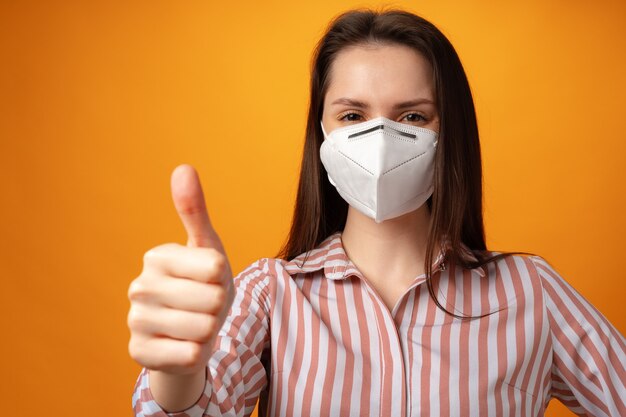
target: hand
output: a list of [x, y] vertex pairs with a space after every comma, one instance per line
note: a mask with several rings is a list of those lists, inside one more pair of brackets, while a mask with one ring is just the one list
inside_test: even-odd
[[130, 332], [129, 353], [134, 360], [146, 368], [170, 374], [192, 374], [204, 369], [214, 349], [217, 334], [224, 322], [234, 298], [234, 292], [231, 268], [219, 237], [213, 228], [205, 205], [203, 192], [196, 170], [191, 165], [180, 165], [172, 172], [171, 187], [173, 201], [188, 236], [187, 246], [176, 243], [166, 243], [148, 250], [144, 256], [142, 273], [130, 284], [128, 295], [131, 305], [127, 322]]

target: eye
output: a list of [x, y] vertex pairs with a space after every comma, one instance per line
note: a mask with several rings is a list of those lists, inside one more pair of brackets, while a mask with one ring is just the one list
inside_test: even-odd
[[425, 117], [417, 113], [410, 113], [406, 115], [401, 119], [412, 123], [423, 122], [427, 121]]
[[362, 116], [357, 113], [351, 112], [347, 113], [345, 113], [339, 116], [339, 120], [353, 122], [361, 120]]

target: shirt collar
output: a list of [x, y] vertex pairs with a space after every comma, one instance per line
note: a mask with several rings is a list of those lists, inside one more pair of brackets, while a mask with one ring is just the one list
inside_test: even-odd
[[[341, 280], [353, 276], [363, 279], [364, 278], [362, 274], [348, 257], [344, 250], [341, 238], [341, 232], [335, 232], [322, 241], [318, 247], [312, 250], [299, 255], [288, 262], [285, 266], [285, 270], [291, 275], [315, 272], [323, 269], [325, 277], [332, 280]], [[437, 269], [447, 267], [443, 263], [443, 252], [441, 249], [433, 265], [433, 272]], [[467, 246], [461, 244], [462, 248], [473, 261], [478, 260]], [[484, 278], [485, 274], [482, 268], [472, 269]]]
[[300, 273], [307, 273], [323, 270], [326, 277], [333, 280], [337, 280], [344, 279], [352, 275], [362, 278], [364, 277], [347, 256], [343, 247], [341, 239], [341, 232], [337, 232], [327, 237], [317, 248], [299, 255], [285, 265], [285, 269], [289, 274], [294, 275]]

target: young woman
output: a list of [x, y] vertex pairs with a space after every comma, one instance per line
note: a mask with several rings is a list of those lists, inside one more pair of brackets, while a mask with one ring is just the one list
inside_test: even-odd
[[259, 415], [279, 416], [541, 416], [554, 396], [578, 414], [604, 416], [626, 415], [625, 338], [541, 257], [487, 251], [483, 231], [480, 146], [473, 103], [465, 73], [453, 46], [435, 26], [419, 17], [403, 11], [349, 11], [333, 21], [315, 51], [304, 155], [292, 230], [280, 257], [259, 259], [232, 280], [228, 260], [208, 217], [196, 172], [188, 165], [179, 166], [172, 175], [172, 197], [190, 238], [186, 247], [167, 243], [146, 252], [143, 272], [129, 287], [130, 355], [143, 366], [132, 398], [136, 416], [250, 415], [260, 397]]

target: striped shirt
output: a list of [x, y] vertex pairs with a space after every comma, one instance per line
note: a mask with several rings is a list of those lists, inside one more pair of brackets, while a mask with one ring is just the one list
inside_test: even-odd
[[551, 398], [557, 398], [578, 415], [607, 416], [626, 416], [626, 341], [621, 334], [541, 257], [511, 255], [480, 268], [466, 269], [442, 262], [441, 253], [435, 265], [433, 280], [440, 302], [449, 310], [472, 316], [493, 313], [482, 318], [460, 320], [441, 311], [431, 299], [423, 275], [417, 277], [391, 310], [349, 259], [342, 246], [340, 233], [332, 234], [305, 258], [303, 254], [291, 261], [265, 258], [257, 261], [234, 278], [236, 296], [207, 367], [207, 384], [198, 402], [183, 412], [166, 414], [153, 399], [145, 367], [138, 377], [132, 401], [136, 416], [249, 416], [259, 399], [259, 416], [542, 416]]

